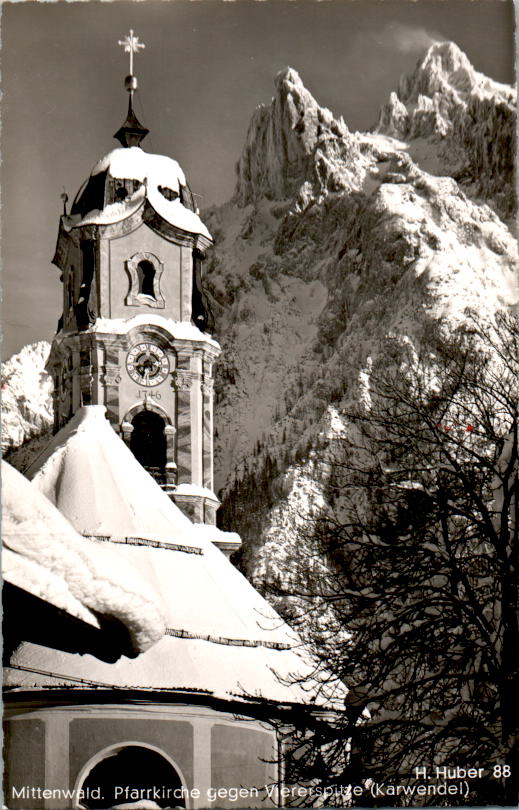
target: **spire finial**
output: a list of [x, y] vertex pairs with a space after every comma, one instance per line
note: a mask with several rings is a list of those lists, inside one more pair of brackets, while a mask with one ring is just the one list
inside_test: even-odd
[[130, 55], [130, 73], [125, 79], [125, 87], [129, 94], [128, 116], [125, 122], [115, 135], [114, 137], [118, 139], [124, 147], [138, 146], [149, 130], [142, 126], [134, 114], [133, 105], [133, 96], [138, 86], [137, 79], [133, 74], [133, 55], [145, 47], [144, 43], [139, 42], [139, 37], [135, 36], [131, 28], [130, 33], [117, 43]]
[[117, 44], [124, 48], [124, 51], [130, 53], [130, 75], [133, 75], [133, 54], [138, 53], [139, 49], [145, 48], [145, 44], [139, 42], [139, 37], [135, 36], [133, 30], [131, 29], [128, 37], [127, 35], [123, 40], [119, 40]]

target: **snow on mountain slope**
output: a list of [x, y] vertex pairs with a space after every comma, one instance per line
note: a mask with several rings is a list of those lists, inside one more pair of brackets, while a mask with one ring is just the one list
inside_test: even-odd
[[[257, 584], [282, 574], [297, 542], [293, 528], [321, 505], [319, 481], [327, 465], [317, 463], [332, 422], [340, 424], [341, 404], [357, 400], [369, 390], [369, 365], [395, 338], [417, 344], [428, 323], [439, 323], [450, 332], [465, 321], [468, 307], [484, 321], [517, 302], [517, 245], [505, 221], [495, 212], [510, 208], [510, 198], [491, 196], [492, 189], [504, 189], [504, 174], [512, 176], [511, 158], [489, 125], [476, 132], [485, 155], [496, 153], [480, 173], [474, 165], [471, 181], [442, 176], [446, 165], [467, 168], [465, 153], [448, 140], [473, 102], [512, 113], [513, 91], [476, 73], [456, 45], [433, 46], [412, 76], [400, 84], [407, 124], [399, 129], [389, 114], [382, 114], [377, 133], [350, 134], [343, 122], [320, 108], [291, 68], [278, 75], [272, 104], [255, 111], [238, 166], [236, 192], [232, 201], [205, 214], [216, 239], [216, 247], [205, 277], [216, 318], [217, 334], [223, 349], [217, 372], [215, 472], [224, 497], [221, 513], [222, 527], [238, 530], [244, 540], [241, 564]], [[420, 98], [430, 92], [435, 106], [425, 127]], [[353, 378], [347, 368], [353, 359], [362, 371]]]
[[507, 216], [514, 208], [515, 114], [515, 90], [509, 86], [498, 83], [475, 70], [464, 53], [452, 42], [435, 43], [418, 63], [412, 75], [401, 77], [398, 87], [381, 110], [375, 132], [391, 136], [406, 141], [405, 146], [412, 158], [424, 169], [434, 174], [448, 174], [454, 176], [469, 193], [482, 196]]
[[52, 397], [52, 379], [45, 370], [45, 366], [51, 345], [44, 340], [26, 346], [18, 353], [2, 364], [1, 423], [2, 452], [21, 445], [28, 440], [38, 436], [51, 430], [53, 422]]

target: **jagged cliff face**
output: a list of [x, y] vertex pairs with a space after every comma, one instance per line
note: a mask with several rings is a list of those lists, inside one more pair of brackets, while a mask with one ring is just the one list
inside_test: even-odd
[[[345, 123], [319, 107], [292, 69], [278, 75], [272, 104], [255, 111], [237, 169], [238, 178], [234, 200], [207, 213], [208, 225], [216, 236], [216, 249], [205, 277], [223, 350], [218, 372], [216, 410], [216, 476], [224, 496], [221, 518], [224, 526], [242, 532], [245, 548], [241, 563], [257, 584], [282, 575], [298, 538], [294, 528], [322, 506], [328, 440], [345, 428], [340, 414], [345, 405], [369, 395], [370, 368], [393, 340], [417, 346], [430, 323], [451, 331], [464, 322], [469, 307], [484, 321], [516, 300], [516, 244], [504, 217], [511, 209], [513, 91], [476, 73], [464, 55], [452, 43], [433, 46], [410, 77], [402, 79], [372, 134], [349, 133]], [[445, 176], [447, 166], [457, 178]], [[352, 360], [359, 370], [352, 376]]]
[[381, 110], [375, 131], [405, 140], [413, 159], [427, 163], [423, 167], [435, 174], [447, 174], [455, 177], [469, 194], [480, 196], [506, 216], [514, 212], [515, 118], [515, 91], [510, 87], [496, 82], [475, 70], [464, 53], [453, 42], [433, 45], [411, 75], [401, 78], [396, 92], [391, 93], [388, 103]]
[[1, 397], [2, 415], [2, 449], [4, 453], [44, 434], [48, 434], [52, 428], [53, 420], [52, 395], [52, 380], [45, 367], [51, 345], [44, 340], [26, 346], [18, 353], [2, 364], [2, 393]]
[[[250, 124], [244, 149], [237, 166], [236, 202], [240, 207], [264, 199], [282, 199], [298, 193], [302, 180], [308, 182], [315, 197], [324, 190], [335, 191], [343, 189], [362, 175], [362, 161], [357, 139], [351, 135], [342, 119], [336, 120], [328, 109], [320, 107], [305, 87], [296, 71], [289, 68], [277, 76], [275, 82], [276, 93], [270, 107], [261, 106], [256, 109]], [[348, 165], [349, 173], [343, 172]]]

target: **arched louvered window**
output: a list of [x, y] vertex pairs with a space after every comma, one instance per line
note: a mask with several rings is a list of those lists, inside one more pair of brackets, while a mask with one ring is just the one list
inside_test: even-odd
[[158, 414], [149, 410], [145, 410], [136, 414], [132, 421], [133, 429], [130, 442], [130, 448], [137, 459], [153, 477], [161, 483], [164, 475], [167, 458], [167, 445], [164, 431], [165, 425], [164, 419]]

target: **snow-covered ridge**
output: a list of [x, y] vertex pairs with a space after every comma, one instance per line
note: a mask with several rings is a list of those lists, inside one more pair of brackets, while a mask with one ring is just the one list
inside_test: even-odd
[[475, 70], [465, 54], [452, 41], [433, 44], [411, 74], [400, 77], [397, 91], [392, 93], [388, 104], [381, 111], [376, 130], [400, 137], [412, 137], [427, 136], [433, 133], [445, 135], [453, 128], [452, 115], [460, 108], [466, 109], [468, 104], [476, 97], [480, 100], [489, 99], [497, 103], [515, 104], [515, 93], [512, 87], [496, 82]]
[[242, 154], [237, 165], [236, 201], [242, 206], [262, 197], [281, 199], [295, 192], [305, 181], [309, 181], [317, 192], [321, 189], [339, 190], [346, 184], [357, 185], [362, 172], [362, 159], [355, 136], [350, 134], [342, 118], [336, 120], [330, 110], [320, 107], [311, 94], [304, 86], [297, 72], [290, 67], [278, 74], [275, 81], [275, 93], [270, 106], [260, 105], [252, 116]]
[[[495, 313], [517, 304], [517, 243], [499, 212], [510, 210], [510, 187], [505, 180], [513, 174], [514, 155], [503, 140], [513, 119], [512, 90], [476, 73], [456, 45], [444, 44], [428, 50], [406, 92], [415, 95], [416, 122], [431, 118], [432, 128], [419, 129], [415, 138], [381, 132], [351, 134], [314, 100], [292, 69], [278, 75], [273, 103], [254, 112], [239, 166], [235, 199], [207, 213], [210, 226], [217, 235], [215, 252], [206, 276], [223, 354], [216, 368], [216, 423], [215, 472], [220, 491], [222, 527], [237, 530], [243, 539], [242, 565], [256, 583], [278, 577], [297, 543], [292, 532], [311, 501], [318, 509], [326, 463], [326, 446], [330, 441], [330, 413], [333, 408], [335, 429], [343, 430], [341, 413], [347, 406], [369, 400], [371, 367], [390, 352], [392, 340], [418, 350], [423, 335], [438, 328], [447, 336], [467, 324], [467, 308], [476, 312], [480, 323], [490, 323]], [[472, 103], [479, 123], [471, 132], [468, 123]], [[441, 117], [457, 135], [442, 135]], [[507, 111], [501, 132], [496, 122], [504, 105]], [[325, 156], [333, 172], [317, 172]], [[435, 103], [424, 101], [426, 90], [432, 92]], [[465, 140], [454, 142], [464, 126]], [[411, 114], [401, 100], [402, 116]], [[357, 363], [357, 374], [347, 370]], [[471, 137], [477, 149], [467, 147]]]
[[413, 74], [401, 76], [396, 92], [392, 92], [388, 101], [381, 109], [375, 132], [407, 141], [410, 154], [425, 168], [431, 170], [431, 150], [435, 153], [435, 174], [454, 174], [467, 186], [473, 183], [475, 193], [491, 198], [504, 213], [508, 214], [514, 208], [515, 115], [516, 93], [514, 88], [497, 82], [476, 71], [464, 53], [452, 42], [435, 43], [417, 64]]
[[3, 453], [10, 447], [17, 447], [29, 439], [50, 430], [53, 423], [52, 396], [52, 380], [45, 367], [51, 345], [44, 340], [26, 346], [2, 364], [1, 409], [2, 413], [1, 428]]

